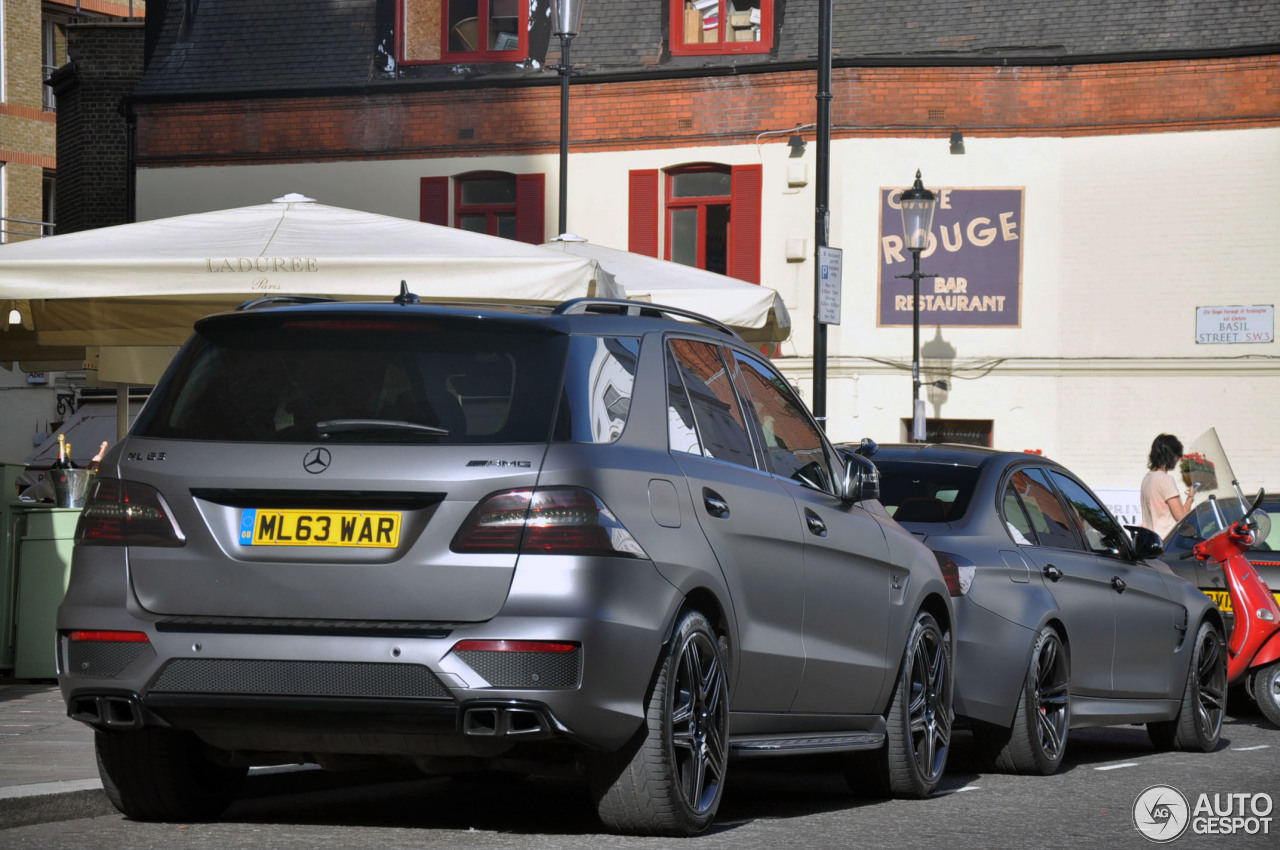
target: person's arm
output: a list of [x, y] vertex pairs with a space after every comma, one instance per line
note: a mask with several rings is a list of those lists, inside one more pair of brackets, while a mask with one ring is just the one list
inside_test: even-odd
[[1170, 497], [1166, 500], [1171, 514], [1176, 523], [1186, 516], [1190, 509], [1194, 496], [1194, 489], [1187, 489], [1185, 500], [1180, 498], [1176, 494]]

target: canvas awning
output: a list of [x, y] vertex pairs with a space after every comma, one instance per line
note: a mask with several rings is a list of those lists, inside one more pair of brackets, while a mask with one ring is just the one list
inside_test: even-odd
[[784, 341], [790, 333], [789, 314], [779, 294], [771, 288], [697, 268], [634, 253], [598, 246], [571, 234], [566, 234], [542, 246], [562, 253], [594, 260], [625, 290], [627, 299], [646, 301], [696, 312], [727, 324], [750, 342], [771, 343]]

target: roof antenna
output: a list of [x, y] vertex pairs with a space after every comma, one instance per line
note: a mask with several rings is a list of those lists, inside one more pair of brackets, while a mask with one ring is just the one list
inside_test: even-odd
[[400, 294], [393, 299], [394, 303], [403, 306], [410, 304], [416, 304], [421, 302], [419, 296], [409, 291], [406, 280], [402, 280], [401, 285]]

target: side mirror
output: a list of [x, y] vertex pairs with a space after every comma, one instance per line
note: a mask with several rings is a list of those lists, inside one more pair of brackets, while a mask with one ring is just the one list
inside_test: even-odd
[[847, 502], [854, 502], [878, 499], [880, 495], [879, 471], [871, 461], [859, 454], [844, 453], [846, 464], [845, 473], [841, 489], [841, 499]]
[[878, 450], [878, 445], [870, 438], [865, 437], [861, 439], [859, 447], [853, 451], [856, 454], [868, 458], [874, 455]]
[[1159, 536], [1153, 530], [1140, 526], [1125, 526], [1133, 536], [1134, 552], [1138, 559], [1148, 559], [1160, 557], [1164, 551], [1163, 545]]

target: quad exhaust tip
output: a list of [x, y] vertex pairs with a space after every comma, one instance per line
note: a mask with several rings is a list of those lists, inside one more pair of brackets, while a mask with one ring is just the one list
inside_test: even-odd
[[143, 727], [141, 706], [135, 697], [105, 695], [75, 696], [71, 701], [68, 713], [70, 718], [97, 728], [112, 729], [134, 729]]

